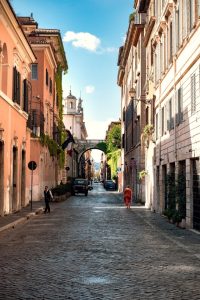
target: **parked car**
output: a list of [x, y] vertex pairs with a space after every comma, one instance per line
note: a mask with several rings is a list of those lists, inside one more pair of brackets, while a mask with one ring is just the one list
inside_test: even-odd
[[77, 178], [75, 179], [74, 180], [74, 181], [72, 185], [72, 195], [75, 195], [77, 193], [81, 193], [85, 194], [86, 197], [88, 194], [89, 187], [88, 180], [86, 179], [81, 178]]
[[116, 183], [112, 180], [106, 180], [104, 183], [104, 188], [107, 190], [116, 190]]

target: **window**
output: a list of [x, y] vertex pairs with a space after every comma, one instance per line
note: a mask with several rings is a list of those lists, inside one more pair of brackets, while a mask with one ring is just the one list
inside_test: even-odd
[[175, 52], [176, 51], [179, 49], [180, 43], [180, 19], [179, 8], [177, 8], [176, 13], [176, 29], [175, 27], [176, 33], [176, 48]]
[[191, 77], [191, 114], [193, 114], [196, 110], [196, 78], [194, 73]]
[[19, 104], [20, 106], [20, 92], [21, 80], [21, 76], [19, 72], [18, 72], [16, 67], [14, 67], [13, 70], [13, 102], [15, 102]]
[[176, 124], [179, 125], [183, 120], [183, 96], [182, 90], [181, 86], [178, 90], [177, 95], [177, 109], [176, 120]]
[[38, 80], [38, 64], [32, 64], [31, 67], [31, 79], [34, 80]]
[[164, 46], [163, 44], [164, 40], [164, 36], [163, 33], [161, 37], [160, 48], [160, 73], [161, 77], [164, 70]]
[[46, 85], [48, 86], [49, 79], [48, 70], [46, 68]]
[[172, 24], [172, 22], [170, 22], [170, 24], [169, 29], [170, 27], [169, 32], [169, 63], [173, 62], [172, 61], [172, 57], [173, 47], [172, 43], [173, 39]]
[[162, 117], [161, 132], [162, 137], [165, 133], [165, 109], [166, 108], [162, 107]]
[[194, 23], [194, 0], [187, 0], [187, 12], [188, 10], [187, 19], [187, 32], [190, 33], [193, 27]]
[[50, 77], [50, 81], [49, 88], [50, 93], [52, 93], [52, 79]]
[[174, 124], [173, 111], [173, 105], [172, 107], [173, 103], [172, 98], [171, 98], [168, 103], [168, 116], [167, 125], [167, 129], [170, 130], [174, 128]]
[[151, 59], [151, 66], [153, 66], [154, 60], [154, 51], [152, 43], [151, 44], [151, 57], [150, 55]]
[[158, 112], [156, 115], [156, 141], [158, 138]]
[[146, 125], [149, 124], [149, 107], [146, 108], [146, 114], [145, 112], [146, 118]]
[[23, 110], [28, 113], [28, 86], [27, 81], [25, 78], [23, 81]]

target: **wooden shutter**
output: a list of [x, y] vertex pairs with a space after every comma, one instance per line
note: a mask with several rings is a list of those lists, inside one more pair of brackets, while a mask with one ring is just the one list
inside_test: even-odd
[[27, 81], [28, 80], [24, 79], [23, 84], [23, 107], [24, 111], [28, 113], [28, 88]]

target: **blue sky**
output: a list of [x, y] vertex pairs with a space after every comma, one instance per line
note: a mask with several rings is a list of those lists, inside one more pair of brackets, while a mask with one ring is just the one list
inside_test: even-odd
[[115, 121], [119, 119], [120, 115], [120, 90], [117, 84], [117, 68], [118, 49], [123, 43], [128, 26], [129, 15], [133, 10], [133, 0], [39, 0], [11, 0], [11, 3], [17, 15], [24, 16], [29, 16], [32, 12], [34, 18], [38, 23], [40, 28], [46, 28], [59, 29], [62, 36], [69, 67], [68, 73], [63, 77], [63, 94], [67, 97], [71, 85], [72, 94], [78, 98], [81, 91], [81, 96], [83, 100], [84, 113], [84, 117], [88, 134], [88, 138], [105, 138], [105, 132], [110, 121]]

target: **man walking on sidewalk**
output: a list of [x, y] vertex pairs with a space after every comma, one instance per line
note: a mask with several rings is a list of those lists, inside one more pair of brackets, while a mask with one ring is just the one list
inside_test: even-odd
[[50, 205], [49, 205], [51, 197], [50, 190], [49, 192], [48, 186], [45, 186], [44, 195], [45, 204], [45, 208], [44, 213], [48, 213], [46, 212], [50, 213]]

